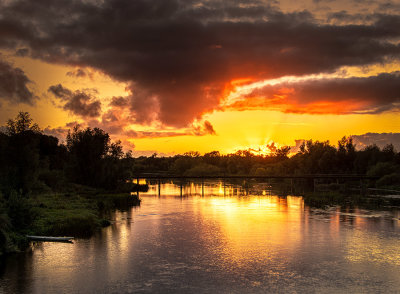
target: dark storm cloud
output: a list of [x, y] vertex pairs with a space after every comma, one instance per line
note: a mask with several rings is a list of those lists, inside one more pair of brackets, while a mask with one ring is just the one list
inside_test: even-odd
[[379, 20], [381, 16], [377, 14], [362, 14], [360, 13], [352, 14], [347, 11], [342, 10], [344, 11], [338, 11], [330, 13], [327, 14], [327, 20], [328, 22], [342, 25], [349, 24], [357, 24], [375, 22]]
[[19, 50], [18, 48], [15, 54], [17, 55], [15, 56], [22, 57], [28, 56], [29, 52], [29, 49], [25, 48], [20, 48]]
[[60, 84], [49, 87], [48, 91], [61, 101], [63, 109], [67, 110], [76, 115], [83, 117], [98, 117], [101, 112], [101, 102], [95, 98], [91, 92], [87, 90], [77, 91], [72, 91], [64, 87]]
[[344, 65], [363, 65], [383, 62], [399, 57], [400, 47], [391, 41], [400, 37], [400, 15], [378, 15], [371, 24], [358, 25], [348, 24], [339, 26], [318, 23], [308, 11], [285, 13], [260, 1], [239, 2], [235, 1], [145, 0], [121, 0], [87, 1], [61, 0], [57, 1], [43, 0], [32, 1], [18, 0], [0, 6], [0, 46], [8, 48], [28, 48], [31, 56], [46, 61], [84, 67], [88, 66], [105, 72], [115, 79], [130, 83], [132, 94], [129, 105], [138, 123], [148, 123], [156, 118], [167, 125], [184, 126], [217, 107], [226, 86], [232, 79], [251, 78], [255, 81], [287, 75], [298, 75], [333, 71]]
[[117, 107], [123, 107], [127, 106], [129, 102], [127, 97], [113, 97], [111, 103], [110, 101], [110, 106]]
[[[287, 112], [336, 113], [380, 113], [385, 111], [396, 110], [400, 110], [400, 72], [381, 74], [369, 77], [337, 78], [316, 80], [312, 79], [305, 82], [289, 83], [284, 83], [272, 86], [268, 86], [258, 89], [247, 95], [248, 99], [252, 97], [257, 97], [266, 103], [263, 106], [268, 107], [284, 104]], [[318, 109], [318, 102], [328, 103], [327, 102], [339, 103], [341, 109], [331, 108], [332, 104], [328, 104], [328, 109]], [[307, 105], [316, 106], [313, 108], [307, 108]]]
[[0, 58], [0, 99], [14, 103], [23, 103], [33, 105], [36, 98], [33, 93], [29, 90], [28, 86], [31, 82], [22, 69], [13, 67], [10, 63], [5, 61]]
[[379, 10], [385, 11], [389, 11], [393, 13], [394, 12], [399, 12], [400, 10], [400, 3], [394, 3], [391, 1], [386, 1], [388, 2], [384, 2], [380, 4], [379, 5]]
[[88, 75], [86, 71], [84, 69], [78, 68], [78, 69], [71, 71], [67, 72], [66, 75], [70, 77], [77, 77], [75, 78], [86, 77]]

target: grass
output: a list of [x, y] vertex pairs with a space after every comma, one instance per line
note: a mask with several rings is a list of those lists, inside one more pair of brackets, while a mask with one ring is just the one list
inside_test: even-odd
[[32, 225], [28, 231], [32, 234], [39, 235], [62, 236], [87, 237], [91, 236], [95, 231], [102, 227], [111, 224], [108, 220], [103, 218], [105, 211], [109, 211], [116, 208], [121, 209], [126, 209], [132, 206], [140, 204], [140, 199], [136, 196], [125, 193], [113, 194], [109, 193], [105, 194], [91, 193], [86, 194], [43, 194], [34, 196], [30, 200], [31, 207], [34, 218]]

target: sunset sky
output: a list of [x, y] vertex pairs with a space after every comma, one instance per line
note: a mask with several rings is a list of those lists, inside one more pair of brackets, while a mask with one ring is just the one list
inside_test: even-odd
[[263, 1], [191, 0], [34, 0], [0, 0], [0, 126], [21, 111], [28, 111], [45, 132], [62, 138], [70, 128], [77, 124], [105, 129], [114, 139], [120, 139], [126, 150], [132, 149], [135, 155], [156, 153], [169, 155], [194, 150], [202, 153], [217, 150], [226, 153], [248, 148], [257, 148], [271, 143], [294, 146], [299, 139], [328, 140], [334, 144], [343, 136], [355, 135], [360, 146], [367, 142], [400, 142], [400, 75], [400, 1], [356, 0]]

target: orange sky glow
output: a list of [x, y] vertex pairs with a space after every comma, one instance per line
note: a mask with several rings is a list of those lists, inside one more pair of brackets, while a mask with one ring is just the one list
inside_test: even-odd
[[[0, 126], [21, 111], [28, 111], [45, 132], [56, 136], [62, 140], [70, 127], [79, 123], [82, 127], [100, 127], [109, 133], [114, 140], [120, 139], [126, 151], [131, 149], [135, 155], [173, 155], [189, 151], [230, 153], [242, 149], [250, 149], [259, 154], [267, 154], [272, 151], [266, 146], [296, 146], [296, 139], [328, 140], [334, 145], [341, 137], [371, 133], [400, 133], [399, 111], [400, 107], [400, 31], [396, 25], [400, 22], [400, 4], [393, 1], [390, 9], [377, 0], [367, 4], [356, 1], [286, 1], [272, 2], [256, 1], [240, 6], [228, 0], [223, 8], [201, 0], [195, 6], [176, 7], [156, 17], [137, 9], [156, 11], [151, 7], [136, 7], [127, 2], [125, 7], [113, 7], [113, 1], [88, 1], [86, 10], [73, 7], [42, 6], [40, 0], [36, 5], [22, 0], [1, 3], [0, 18], [9, 21], [0, 24], [0, 59]], [[111, 8], [116, 14], [121, 9], [144, 16], [150, 27], [141, 27], [131, 18], [121, 19], [122, 27], [113, 27], [111, 20], [104, 21], [96, 14], [86, 28], [85, 10], [99, 11]], [[75, 18], [61, 16], [50, 20], [45, 12], [77, 8]], [[24, 19], [23, 5], [29, 6], [32, 13]], [[159, 38], [153, 42], [149, 36], [153, 34]], [[58, 33], [52, 36], [51, 25]], [[242, 12], [229, 14], [234, 8]], [[68, 23], [70, 27], [67, 31], [63, 26]], [[201, 8], [204, 14], [195, 14]]]

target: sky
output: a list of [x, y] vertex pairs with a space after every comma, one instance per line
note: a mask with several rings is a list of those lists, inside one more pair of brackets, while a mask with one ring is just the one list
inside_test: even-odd
[[135, 155], [169, 155], [192, 151], [209, 152], [215, 150], [226, 153], [249, 148], [264, 150], [266, 146], [294, 146], [305, 139], [328, 141], [335, 145], [342, 136], [352, 136], [360, 148], [373, 143], [383, 145], [392, 142], [400, 150], [400, 1], [354, 0], [265, 1], [261, 0], [236, 1], [232, 0], [34, 0], [0, 0], [0, 125], [4, 125], [9, 118], [14, 118], [19, 111], [28, 111], [45, 132], [62, 139], [73, 126], [98, 127], [109, 133], [113, 140], [121, 140], [125, 150], [131, 149]]

